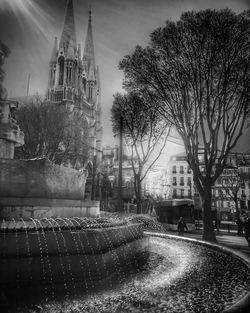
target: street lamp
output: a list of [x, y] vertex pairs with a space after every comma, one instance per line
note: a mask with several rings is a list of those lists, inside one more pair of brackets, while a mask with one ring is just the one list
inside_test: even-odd
[[123, 211], [123, 207], [122, 192], [122, 168], [123, 150], [123, 118], [124, 117], [120, 116], [120, 134], [119, 151], [119, 159], [118, 176], [118, 211], [121, 212]]

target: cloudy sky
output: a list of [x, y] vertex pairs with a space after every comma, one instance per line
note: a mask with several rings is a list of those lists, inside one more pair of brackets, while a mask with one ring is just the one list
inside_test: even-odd
[[[118, 69], [118, 63], [124, 55], [131, 53], [137, 44], [146, 45], [149, 39], [149, 34], [156, 28], [163, 25], [167, 19], [175, 20], [179, 19], [181, 13], [190, 10], [198, 10], [208, 8], [214, 8], [218, 9], [228, 7], [237, 12], [249, 9], [249, 0], [243, 0], [113, 0], [74, 0], [74, 6], [77, 40], [83, 46], [86, 34], [89, 8], [91, 4], [93, 15], [93, 28], [96, 62], [99, 66], [101, 79], [104, 135], [104, 144], [114, 144], [110, 123], [110, 110], [112, 103], [112, 94], [122, 90], [122, 73]], [[0, 0], [0, 38], [8, 45], [12, 52], [5, 64], [6, 77], [5, 84], [10, 96], [21, 96], [26, 94], [28, 74], [31, 73], [30, 94], [37, 93], [45, 94], [48, 80], [48, 64], [52, 49], [53, 41], [55, 36], [60, 37], [63, 25], [66, 4], [67, 0]]]

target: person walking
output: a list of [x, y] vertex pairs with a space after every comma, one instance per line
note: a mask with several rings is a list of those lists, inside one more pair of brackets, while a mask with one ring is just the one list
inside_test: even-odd
[[248, 217], [245, 222], [244, 225], [244, 227], [245, 237], [248, 243], [249, 248], [250, 246], [250, 218]]
[[243, 234], [243, 228], [244, 224], [241, 219], [242, 218], [238, 218], [237, 221], [237, 234], [238, 236], [242, 236]]
[[186, 224], [182, 217], [180, 217], [180, 218], [177, 225], [178, 234], [181, 235], [185, 234], [184, 233], [185, 228], [188, 232], [187, 224], [186, 226]]

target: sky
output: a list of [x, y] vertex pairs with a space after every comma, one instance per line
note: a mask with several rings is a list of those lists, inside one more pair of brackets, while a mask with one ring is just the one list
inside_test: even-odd
[[[83, 50], [84, 42], [87, 30], [89, 8], [92, 7], [92, 20], [96, 62], [100, 69], [101, 87], [101, 102], [103, 114], [104, 146], [116, 144], [116, 139], [113, 138], [110, 119], [110, 110], [113, 100], [113, 94], [122, 91], [122, 84], [123, 74], [118, 68], [119, 61], [126, 55], [132, 53], [136, 45], [145, 46], [149, 41], [149, 35], [156, 28], [164, 25], [166, 20], [178, 20], [181, 14], [186, 11], [213, 8], [217, 9], [230, 8], [237, 13], [250, 8], [249, 0], [136, 0], [74, 0], [74, 6], [77, 42], [81, 44]], [[29, 94], [36, 93], [45, 94], [48, 82], [49, 61], [55, 36], [60, 37], [62, 31], [67, 0], [0, 0], [0, 39], [11, 49], [11, 54], [6, 60], [4, 68], [6, 73], [5, 85], [10, 97], [26, 95], [28, 75], [31, 74]], [[172, 149], [176, 149], [176, 153], [183, 151], [183, 147], [172, 144]]]

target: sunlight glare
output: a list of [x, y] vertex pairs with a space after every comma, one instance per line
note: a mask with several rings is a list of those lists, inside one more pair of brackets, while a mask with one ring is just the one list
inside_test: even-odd
[[16, 16], [20, 23], [20, 17], [26, 21], [29, 25], [38, 35], [42, 35], [45, 38], [47, 38], [48, 23], [51, 22], [51, 17], [33, 0], [0, 0], [0, 12], [3, 11], [7, 12]]

